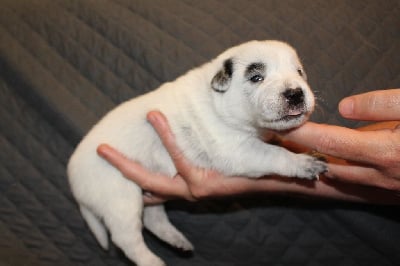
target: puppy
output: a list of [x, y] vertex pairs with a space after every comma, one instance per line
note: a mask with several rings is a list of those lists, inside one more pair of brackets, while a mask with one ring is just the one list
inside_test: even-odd
[[81, 213], [100, 244], [104, 249], [108, 248], [107, 228], [113, 242], [123, 250], [127, 257], [140, 266], [154, 266], [165, 265], [162, 260], [153, 254], [144, 243], [142, 235], [142, 224], [159, 238], [176, 247], [185, 250], [193, 250], [192, 245], [169, 221], [162, 205], [143, 207], [141, 187], [123, 177], [119, 171], [97, 156], [96, 149], [100, 143], [107, 143], [119, 150], [129, 158], [137, 161], [150, 170], [173, 176], [177, 173], [174, 164], [151, 125], [146, 120], [146, 115], [149, 111], [157, 109], [165, 114], [176, 137], [177, 142], [187, 158], [200, 167], [213, 168], [227, 175], [245, 176], [255, 178], [267, 175], [277, 175], [313, 179], [326, 170], [326, 164], [310, 156], [302, 154], [295, 154], [283, 148], [265, 143], [262, 139], [267, 130], [280, 131], [297, 127], [306, 121], [314, 108], [314, 96], [307, 83], [304, 70], [294, 49], [285, 43], [277, 41], [252, 41], [229, 49], [210, 62], [185, 74], [172, 82], [164, 84], [154, 91], [123, 103], [107, 114], [88, 134], [77, 147], [68, 164], [68, 175], [72, 192], [79, 204]]

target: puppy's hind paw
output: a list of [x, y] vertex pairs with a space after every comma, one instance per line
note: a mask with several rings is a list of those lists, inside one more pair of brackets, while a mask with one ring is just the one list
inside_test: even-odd
[[194, 248], [192, 244], [183, 236], [182, 237], [176, 238], [176, 239], [172, 245], [179, 249], [186, 252], [190, 252], [194, 250]]

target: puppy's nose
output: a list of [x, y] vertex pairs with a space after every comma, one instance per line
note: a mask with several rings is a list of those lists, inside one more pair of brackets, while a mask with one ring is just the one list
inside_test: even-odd
[[284, 96], [287, 103], [292, 106], [297, 106], [303, 103], [304, 101], [304, 94], [302, 89], [298, 87], [298, 88], [293, 89], [291, 88], [286, 89], [283, 93], [283, 97]]

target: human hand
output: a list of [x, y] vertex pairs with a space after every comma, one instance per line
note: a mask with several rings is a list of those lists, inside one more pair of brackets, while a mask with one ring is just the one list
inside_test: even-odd
[[128, 159], [108, 145], [103, 144], [98, 147], [98, 154], [104, 158], [121, 171], [124, 176], [132, 180], [136, 183], [145, 191], [150, 193], [144, 193], [144, 200], [146, 204], [156, 204], [174, 198], [182, 198], [190, 201], [194, 201], [209, 196], [215, 197], [219, 196], [239, 194], [248, 190], [251, 180], [237, 177], [225, 177], [215, 170], [203, 169], [191, 164], [183, 155], [181, 151], [177, 146], [175, 142], [175, 138], [170, 128], [166, 117], [160, 112], [154, 111], [147, 114], [147, 119], [153, 126], [157, 132], [170, 155], [177, 169], [178, 174], [172, 178], [161, 174], [153, 173], [144, 168], [139, 164]]
[[[366, 201], [378, 203], [385, 203], [396, 204], [400, 203], [400, 199], [396, 193], [391, 193], [387, 191], [382, 191], [378, 189], [344, 184], [322, 178], [317, 182], [279, 177], [272, 177], [257, 179], [249, 179], [242, 177], [226, 177], [215, 171], [199, 168], [191, 164], [183, 155], [177, 146], [173, 134], [168, 125], [166, 118], [159, 112], [152, 112], [148, 114], [148, 119], [159, 134], [165, 146], [173, 159], [179, 174], [173, 178], [159, 174], [152, 173], [142, 167], [138, 164], [129, 160], [112, 148], [106, 145], [99, 146], [98, 153], [121, 171], [124, 176], [132, 180], [145, 190], [151, 192], [151, 195], [147, 194], [144, 195], [144, 200], [146, 204], [153, 204], [162, 202], [172, 198], [182, 198], [193, 201], [207, 197], [214, 197], [256, 192], [279, 194], [309, 195], [336, 199], [356, 201]], [[291, 147], [293, 143], [289, 143]]]
[[[400, 191], [400, 121], [392, 121], [372, 125], [358, 130], [335, 126], [309, 123], [285, 135], [288, 139], [306, 146], [318, 152], [329, 156], [329, 171], [325, 176], [343, 181], [382, 188], [396, 191]], [[375, 91], [348, 97], [342, 100], [339, 105], [339, 112], [346, 118], [361, 120], [377, 121], [400, 120], [400, 88], [391, 90]]]

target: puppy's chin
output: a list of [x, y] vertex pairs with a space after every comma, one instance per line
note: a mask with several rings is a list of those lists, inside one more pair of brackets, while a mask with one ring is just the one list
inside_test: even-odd
[[297, 114], [287, 114], [275, 119], [269, 119], [271, 120], [260, 118], [257, 122], [257, 126], [261, 128], [266, 129], [277, 131], [284, 131], [298, 127], [305, 123], [308, 119], [309, 117], [309, 113], [299, 113]]

